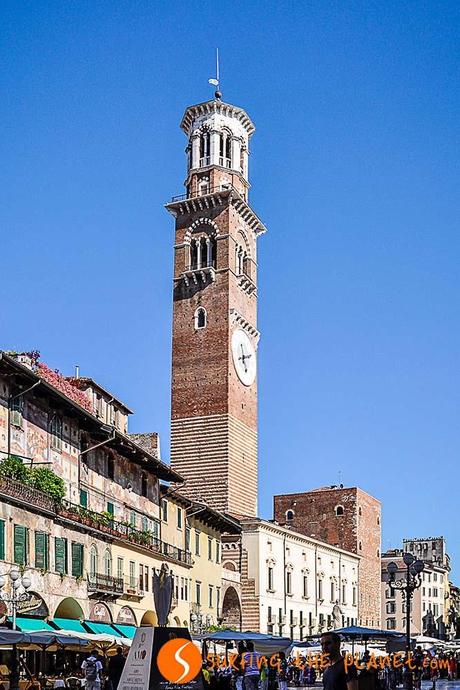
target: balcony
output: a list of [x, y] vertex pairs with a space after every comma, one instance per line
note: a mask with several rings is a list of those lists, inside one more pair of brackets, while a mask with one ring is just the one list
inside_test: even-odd
[[173, 196], [170, 203], [175, 203], [199, 197], [215, 194], [221, 192], [228, 192], [232, 191], [239, 196], [241, 196], [237, 190], [229, 183], [227, 184], [222, 184], [209, 188], [204, 189], [199, 187], [195, 192], [193, 190], [189, 190], [184, 194]]
[[109, 535], [115, 540], [132, 543], [150, 552], [164, 557], [169, 560], [190, 566], [193, 565], [191, 553], [162, 541], [151, 532], [138, 530], [126, 522], [121, 522], [78, 505], [66, 501], [57, 507], [57, 512], [60, 517], [74, 521]]
[[224, 567], [222, 570], [222, 579], [233, 583], [240, 584], [241, 582], [241, 576], [240, 572], [234, 571], [232, 571]]
[[27, 509], [45, 514], [54, 519], [73, 522], [109, 536], [115, 540], [131, 543], [151, 553], [158, 554], [159, 557], [191, 567], [193, 563], [191, 553], [162, 541], [151, 532], [138, 530], [127, 523], [108, 518], [106, 514], [100, 514], [64, 500], [60, 503], [55, 502], [52, 498], [40, 491], [15, 480], [7, 478], [0, 478], [0, 498], [5, 498]]
[[117, 598], [124, 594], [124, 586], [123, 579], [100, 573], [92, 573], [87, 575], [87, 587], [89, 592], [99, 597], [112, 597]]
[[28, 507], [32, 505], [44, 512], [54, 514], [55, 512], [55, 502], [51, 497], [36, 489], [20, 482], [9, 478], [0, 478], [0, 495], [7, 497], [22, 505]]

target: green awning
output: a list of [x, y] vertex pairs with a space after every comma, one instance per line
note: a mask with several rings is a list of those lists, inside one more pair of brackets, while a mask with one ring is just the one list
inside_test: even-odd
[[104, 623], [99, 623], [91, 621], [85, 621], [85, 625], [92, 633], [99, 634], [107, 634], [113, 636], [119, 636], [119, 635], [110, 624]]
[[[42, 619], [36, 618], [32, 618], [16, 617], [16, 623], [17, 629], [23, 632], [36, 632], [40, 631], [53, 632], [57, 632], [51, 626]], [[12, 621], [11, 616], [8, 620]]]
[[125, 625], [116, 623], [113, 627], [120, 631], [123, 637], [130, 638], [128, 639], [133, 639], [137, 629], [137, 627], [132, 625]]
[[82, 624], [79, 619], [73, 619], [61, 618], [57, 617], [52, 620], [52, 623], [56, 625], [60, 630], [69, 631], [79, 633], [87, 633], [87, 631]]

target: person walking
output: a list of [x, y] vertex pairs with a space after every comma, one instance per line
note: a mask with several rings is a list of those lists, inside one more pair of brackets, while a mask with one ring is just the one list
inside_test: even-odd
[[84, 660], [81, 666], [84, 674], [85, 682], [85, 690], [100, 690], [101, 686], [101, 674], [103, 667], [102, 663], [98, 660], [98, 655], [96, 650], [92, 650], [86, 660]]
[[449, 659], [448, 664], [448, 670], [449, 680], [451, 681], [456, 680], [457, 672], [457, 663], [456, 658], [454, 654], [452, 654]]
[[288, 664], [285, 655], [284, 651], [280, 651], [278, 654], [278, 690], [287, 690], [288, 686]]
[[254, 643], [251, 641], [247, 641], [246, 646], [246, 652], [243, 656], [244, 662], [244, 686], [245, 690], [258, 690], [258, 687], [260, 676], [259, 662], [260, 656], [254, 649]]
[[109, 659], [108, 666], [108, 678], [110, 682], [111, 686], [111, 690], [117, 690], [118, 686], [126, 660], [121, 647], [117, 647], [116, 654]]
[[243, 690], [244, 664], [244, 655], [246, 648], [244, 642], [240, 641], [237, 646], [238, 652], [235, 660], [234, 667], [237, 669], [234, 672], [235, 690]]

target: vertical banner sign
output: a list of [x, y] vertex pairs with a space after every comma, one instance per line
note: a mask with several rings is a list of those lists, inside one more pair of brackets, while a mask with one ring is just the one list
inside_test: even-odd
[[153, 645], [155, 628], [151, 627], [144, 627], [137, 630], [134, 638], [120, 679], [119, 686], [120, 690], [149, 690]]

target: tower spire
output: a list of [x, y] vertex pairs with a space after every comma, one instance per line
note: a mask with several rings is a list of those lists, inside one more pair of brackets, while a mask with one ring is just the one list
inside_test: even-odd
[[217, 87], [214, 95], [217, 100], [221, 100], [222, 94], [220, 90], [220, 77], [219, 54], [219, 50], [220, 49], [216, 48], [216, 77], [208, 80], [209, 83]]

